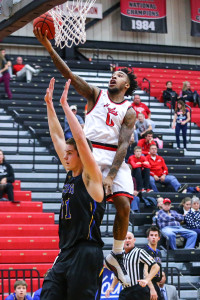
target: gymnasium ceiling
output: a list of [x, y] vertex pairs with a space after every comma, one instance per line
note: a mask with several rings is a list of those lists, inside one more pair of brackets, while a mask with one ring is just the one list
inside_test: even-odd
[[14, 11], [10, 18], [1, 22], [0, 23], [0, 40], [8, 36], [12, 33], [23, 27], [37, 17], [54, 7], [60, 4], [62, 4], [67, 1], [65, 0], [21, 0], [19, 3], [14, 6]]

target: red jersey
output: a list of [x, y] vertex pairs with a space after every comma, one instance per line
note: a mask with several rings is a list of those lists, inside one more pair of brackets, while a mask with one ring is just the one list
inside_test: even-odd
[[156, 144], [153, 140], [149, 143], [147, 143], [145, 139], [140, 139], [138, 142], [137, 146], [140, 146], [142, 149], [142, 154], [147, 155], [149, 154], [151, 144], [152, 145], [156, 145]]
[[168, 169], [163, 158], [161, 156], [157, 155], [156, 156], [156, 160], [152, 159], [151, 155], [147, 155], [146, 157], [150, 164], [150, 175], [152, 176], [157, 175], [155, 176], [161, 177], [163, 175], [167, 175], [168, 173]]
[[[145, 156], [141, 156], [140, 158], [136, 158], [135, 155], [131, 155], [128, 160], [128, 164], [130, 164], [131, 165], [133, 169], [140, 168], [150, 168], [150, 165], [148, 161]], [[141, 164], [135, 164], [139, 162]], [[148, 162], [148, 164], [146, 163], [143, 162]]]
[[13, 74], [17, 75], [16, 74], [17, 72], [24, 68], [25, 65], [23, 64], [16, 64], [14, 65], [13, 66]]
[[137, 118], [139, 113], [143, 113], [145, 117], [146, 120], [151, 112], [149, 109], [144, 103], [140, 102], [140, 104], [135, 104], [133, 101], [132, 105], [133, 109], [137, 112], [136, 113]]

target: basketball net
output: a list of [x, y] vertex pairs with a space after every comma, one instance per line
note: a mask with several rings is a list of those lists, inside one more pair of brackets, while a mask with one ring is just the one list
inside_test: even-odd
[[85, 43], [86, 39], [85, 24], [87, 13], [96, 0], [77, 0], [75, 1], [66, 2], [65, 4], [57, 6], [49, 11], [52, 17], [54, 22], [55, 32], [55, 44], [62, 49], [66, 46], [66, 47], [70, 48], [73, 44], [77, 45], [80, 43]]

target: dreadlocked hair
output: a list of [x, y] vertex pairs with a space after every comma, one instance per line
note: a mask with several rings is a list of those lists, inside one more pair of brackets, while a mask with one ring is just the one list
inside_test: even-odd
[[126, 91], [125, 96], [132, 96], [133, 92], [135, 91], [138, 85], [136, 79], [137, 77], [135, 75], [133, 70], [129, 68], [121, 68], [120, 71], [125, 72], [123, 73], [127, 74], [128, 77], [130, 82], [130, 86], [128, 90]]

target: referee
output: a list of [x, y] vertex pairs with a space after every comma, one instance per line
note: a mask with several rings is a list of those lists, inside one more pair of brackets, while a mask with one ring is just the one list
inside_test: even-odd
[[[119, 300], [150, 300], [150, 291], [147, 285], [151, 280], [158, 272], [160, 268], [153, 258], [144, 250], [140, 248], [135, 247], [135, 240], [133, 233], [128, 232], [124, 243], [124, 265], [127, 272], [130, 277], [131, 281], [131, 286], [125, 288], [121, 291], [119, 296]], [[109, 297], [110, 294], [114, 289], [118, 281], [116, 277], [114, 277], [113, 281], [110, 287], [106, 292], [106, 297]], [[144, 265], [147, 264], [151, 269], [148, 275], [144, 279]]]

